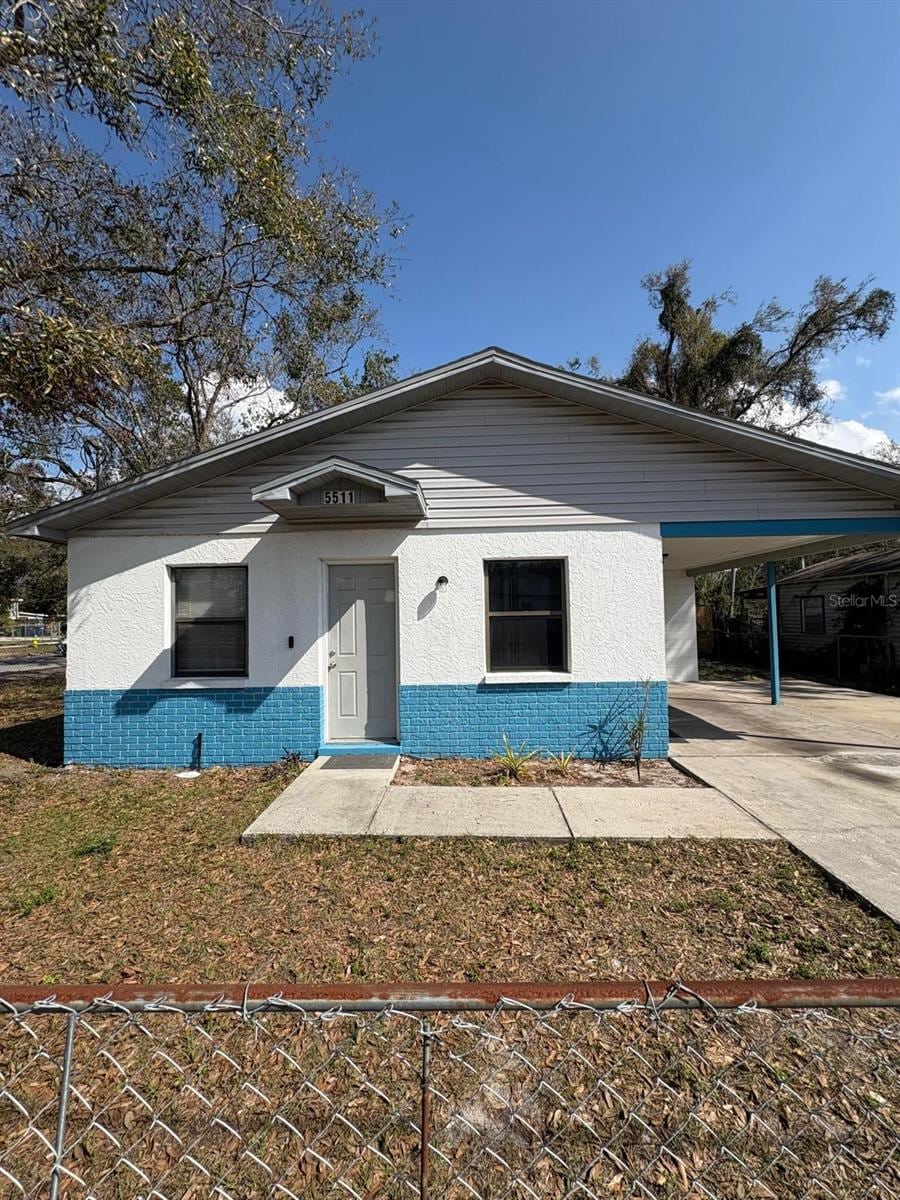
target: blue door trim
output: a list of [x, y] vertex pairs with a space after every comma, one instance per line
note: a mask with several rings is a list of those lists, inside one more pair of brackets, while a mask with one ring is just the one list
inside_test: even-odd
[[900, 533], [900, 515], [887, 517], [814, 519], [794, 519], [676, 522], [664, 522], [660, 524], [661, 537], [677, 538], [700, 537], [789, 535], [804, 534], [816, 535], [821, 534], [837, 535], [859, 533]]

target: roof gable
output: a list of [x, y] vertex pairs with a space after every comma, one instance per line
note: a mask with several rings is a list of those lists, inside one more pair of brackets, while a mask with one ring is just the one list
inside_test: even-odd
[[539, 390], [545, 394], [647, 426], [656, 427], [842, 483], [900, 502], [900, 469], [849, 454], [685, 408], [532, 361], [493, 347], [412, 377], [365, 396], [240, 439], [113, 486], [91, 496], [72, 500], [9, 524], [8, 533], [66, 541], [67, 532], [278, 456], [460, 390], [490, 381]]

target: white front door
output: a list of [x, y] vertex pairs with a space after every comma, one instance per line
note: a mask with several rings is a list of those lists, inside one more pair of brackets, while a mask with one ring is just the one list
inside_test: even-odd
[[397, 738], [396, 610], [395, 565], [382, 563], [330, 565], [328, 575], [328, 740], [392, 740]]

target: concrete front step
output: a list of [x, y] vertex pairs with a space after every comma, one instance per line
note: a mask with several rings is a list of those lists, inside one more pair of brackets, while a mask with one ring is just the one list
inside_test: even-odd
[[398, 743], [380, 742], [349, 742], [345, 743], [325, 743], [319, 747], [317, 753], [319, 757], [356, 756], [385, 755], [395, 756], [401, 754], [401, 749]]

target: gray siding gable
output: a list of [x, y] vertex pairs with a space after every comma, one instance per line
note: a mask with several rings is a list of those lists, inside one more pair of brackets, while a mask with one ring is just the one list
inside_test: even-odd
[[529, 388], [489, 381], [469, 386], [149, 502], [84, 527], [85, 532], [136, 533], [254, 533], [291, 526], [253, 500], [251, 493], [273, 480], [333, 456], [418, 481], [427, 503], [427, 528], [526, 526], [797, 517], [853, 517], [896, 513], [896, 505], [884, 495], [669, 430], [627, 419]]

